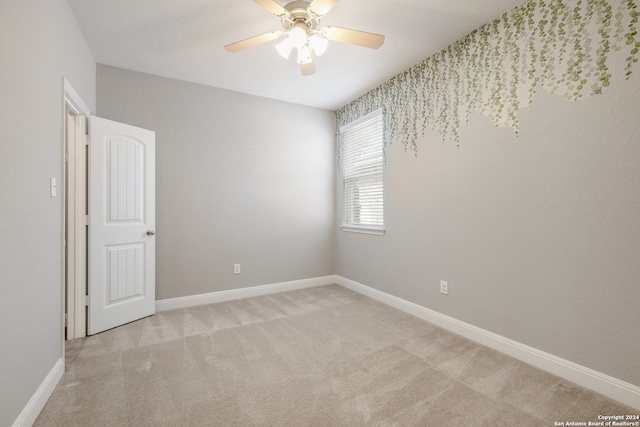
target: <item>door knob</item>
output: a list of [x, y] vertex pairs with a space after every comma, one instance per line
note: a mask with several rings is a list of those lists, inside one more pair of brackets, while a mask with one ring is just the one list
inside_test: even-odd
[[146, 232], [147, 236], [151, 236], [155, 235], [155, 230], [149, 230]]

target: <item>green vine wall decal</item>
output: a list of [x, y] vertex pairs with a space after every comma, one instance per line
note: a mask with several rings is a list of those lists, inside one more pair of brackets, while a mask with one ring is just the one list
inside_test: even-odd
[[455, 141], [459, 148], [459, 127], [469, 121], [471, 113], [475, 111], [491, 120], [496, 128], [506, 126], [511, 127], [517, 136], [519, 129], [517, 112], [532, 103], [537, 92], [541, 90], [573, 100], [603, 93], [613, 80], [612, 67], [620, 68], [626, 79], [631, 78], [633, 65], [637, 62], [640, 45], [637, 29], [639, 12], [635, 0], [531, 0], [499, 17], [455, 43], [400, 74], [337, 111], [337, 128], [377, 109], [384, 108], [388, 142], [400, 141], [406, 149], [417, 153], [417, 139], [429, 128], [438, 132], [444, 141]]

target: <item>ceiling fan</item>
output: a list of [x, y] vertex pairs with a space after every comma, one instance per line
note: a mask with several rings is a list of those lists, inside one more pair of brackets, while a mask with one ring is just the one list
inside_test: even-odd
[[297, 62], [300, 66], [303, 75], [309, 75], [315, 73], [314, 56], [319, 56], [326, 50], [329, 40], [377, 49], [384, 43], [384, 36], [357, 30], [329, 26], [320, 28], [320, 19], [337, 4], [340, 0], [313, 0], [309, 2], [302, 0], [292, 1], [283, 6], [279, 5], [275, 0], [252, 0], [272, 14], [280, 18], [283, 30], [266, 33], [226, 45], [225, 49], [231, 52], [236, 52], [278, 39], [282, 40], [276, 45], [276, 51], [287, 60], [293, 49], [297, 50]]

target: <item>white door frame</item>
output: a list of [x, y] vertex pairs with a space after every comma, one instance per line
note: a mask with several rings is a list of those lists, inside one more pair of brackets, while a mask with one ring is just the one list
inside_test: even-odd
[[[64, 358], [65, 304], [66, 306], [66, 339], [72, 339], [86, 336], [86, 310], [85, 306], [86, 284], [86, 180], [87, 176], [86, 163], [86, 124], [90, 110], [68, 80], [63, 77], [63, 95], [62, 176], [61, 194], [63, 198], [62, 233], [62, 332], [62, 354]], [[67, 107], [76, 118], [72, 130], [68, 124], [66, 114]], [[65, 149], [67, 136], [71, 136], [67, 153]], [[65, 166], [68, 170], [68, 182], [65, 182]], [[68, 251], [68, 260], [65, 255]]]

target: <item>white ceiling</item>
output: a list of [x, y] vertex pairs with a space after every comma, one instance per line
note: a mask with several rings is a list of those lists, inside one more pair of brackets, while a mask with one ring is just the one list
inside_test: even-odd
[[[295, 103], [333, 110], [337, 109], [523, 2], [523, 0], [342, 0], [322, 19], [321, 26], [329, 25], [366, 31], [386, 35], [385, 44], [376, 50], [330, 41], [328, 52], [315, 60], [317, 72], [310, 76], [302, 76], [293, 56], [286, 61], [277, 54], [274, 41], [236, 53], [227, 52], [222, 46], [256, 35], [281, 29], [280, 20], [250, 0], [69, 0], [95, 59], [98, 63]], [[282, 6], [287, 0], [275, 0]]]

